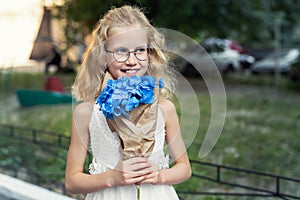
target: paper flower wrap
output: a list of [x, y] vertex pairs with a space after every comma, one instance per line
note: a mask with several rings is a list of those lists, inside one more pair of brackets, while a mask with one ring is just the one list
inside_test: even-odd
[[134, 76], [129, 78], [123, 77], [114, 80], [109, 73], [106, 73], [103, 82], [101, 92], [96, 101], [104, 115], [109, 119], [109, 122], [118, 133], [121, 140], [122, 148], [122, 158], [126, 159], [137, 156], [148, 157], [151, 153], [155, 144], [154, 134], [156, 127], [158, 107], [158, 98], [159, 88], [163, 88], [163, 82], [161, 78], [158, 82], [154, 77], [148, 76]]

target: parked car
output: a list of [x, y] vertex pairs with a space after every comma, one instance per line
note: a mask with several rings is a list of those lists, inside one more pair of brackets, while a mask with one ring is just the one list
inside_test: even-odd
[[[279, 56], [278, 61], [279, 66], [278, 69], [281, 74], [288, 74], [290, 70], [291, 65], [299, 58], [300, 53], [299, 49], [294, 48], [292, 49], [285, 49], [281, 50], [281, 52]], [[270, 74], [275, 73], [277, 63], [276, 56], [275, 52], [270, 54], [263, 59], [260, 60], [256, 62], [251, 66], [251, 70], [253, 74], [261, 74], [265, 73]]]
[[289, 74], [288, 74], [290, 78], [293, 82], [300, 82], [300, 55], [297, 60], [291, 65], [289, 72]]
[[255, 57], [252, 56], [247, 54], [240, 54], [239, 57], [239, 62], [242, 70], [250, 69], [253, 63], [256, 61]]
[[232, 50], [238, 52], [238, 60], [240, 67], [242, 70], [247, 69], [249, 69], [251, 65], [255, 62], [255, 58], [253, 56], [246, 54], [246, 50], [243, 45], [242, 45], [238, 42], [233, 40], [216, 38], [210, 38], [206, 40], [205, 40], [203, 45], [206, 46], [208, 43], [209, 47], [211, 45], [216, 45], [220, 47], [225, 50]]
[[243, 51], [236, 45], [230, 45], [229, 40], [225, 40], [216, 38], [205, 39], [200, 45], [204, 48], [201, 51], [199, 47], [195, 46], [188, 47], [185, 51], [185, 55], [181, 57], [175, 56], [174, 62], [178, 69], [183, 75], [190, 76], [199, 76], [199, 71], [205, 71], [205, 73], [210, 70], [212, 70], [212, 66], [215, 64], [220, 72], [225, 74], [234, 71], [238, 71], [241, 69], [240, 58], [240, 54], [237, 49], [240, 51]]
[[230, 40], [215, 38], [211, 38], [204, 40], [201, 44], [203, 47], [209, 54], [221, 72], [226, 73], [234, 71], [239, 71], [240, 69], [240, 54], [239, 52], [245, 51], [238, 47], [237, 43], [233, 43], [235, 44], [234, 46], [231, 40]]

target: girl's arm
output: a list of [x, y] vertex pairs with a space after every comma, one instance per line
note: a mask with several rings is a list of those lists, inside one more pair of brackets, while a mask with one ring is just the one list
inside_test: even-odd
[[149, 169], [150, 165], [145, 158], [135, 158], [124, 161], [120, 161], [115, 169], [100, 174], [92, 175], [83, 173], [83, 168], [86, 157], [88, 147], [89, 143], [89, 134], [88, 127], [92, 111], [92, 104], [87, 102], [81, 104], [76, 107], [73, 113], [72, 125], [71, 130], [71, 139], [67, 159], [65, 178], [65, 186], [67, 190], [73, 193], [80, 193], [84, 194], [110, 187], [117, 186], [132, 184], [142, 181], [144, 178], [144, 176], [150, 173]]
[[141, 183], [164, 184], [169, 184], [171, 185], [180, 183], [188, 179], [191, 175], [191, 170], [190, 163], [188, 158], [183, 140], [181, 135], [179, 122], [178, 117], [175, 106], [171, 101], [163, 98], [160, 102], [165, 117], [166, 123], [166, 141], [168, 145], [172, 159], [174, 160], [174, 164], [171, 168], [167, 169], [163, 169], [155, 171], [146, 177], [148, 178]]

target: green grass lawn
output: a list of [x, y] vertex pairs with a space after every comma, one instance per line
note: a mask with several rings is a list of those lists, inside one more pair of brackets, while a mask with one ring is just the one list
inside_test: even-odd
[[[227, 91], [227, 111], [225, 124], [221, 135], [215, 147], [206, 157], [200, 160], [204, 161], [237, 167], [289, 177], [300, 178], [300, 173], [299, 169], [300, 165], [299, 158], [300, 145], [299, 141], [300, 135], [300, 93], [283, 87], [275, 87], [271, 85], [264, 85], [258, 86], [254, 84], [254, 79], [249, 86], [232, 81], [235, 79], [229, 79], [225, 84]], [[195, 160], [199, 159], [198, 154], [204, 134], [208, 126], [201, 126], [201, 124], [208, 124], [210, 120], [209, 96], [206, 93], [198, 96], [201, 113], [200, 127], [197, 136], [192, 145], [188, 148], [189, 157]], [[274, 181], [267, 178], [262, 178], [255, 176], [251, 177], [241, 173], [229, 174], [231, 173], [224, 173], [224, 179], [245, 183], [248, 185], [264, 188], [275, 188]], [[194, 180], [192, 179], [187, 182], [177, 187], [182, 190], [188, 186], [201, 191], [237, 191], [221, 185], [210, 184], [204, 181]], [[300, 193], [299, 185], [283, 183], [280, 191], [296, 195]], [[206, 168], [195, 166], [194, 171], [200, 174], [209, 175], [215, 173]], [[188, 128], [182, 132], [188, 134]], [[193, 117], [189, 118], [192, 122]], [[257, 77], [259, 80], [263, 77]]]
[[[50, 106], [42, 106], [26, 107], [24, 108], [20, 107], [15, 93], [16, 89], [22, 88], [23, 89], [32, 89], [43, 90], [47, 79], [47, 77], [45, 74], [37, 73], [27, 74], [29, 73], [12, 73], [8, 84], [4, 84], [0, 79], [0, 91], [1, 89], [0, 98], [1, 98], [0, 107], [1, 111], [0, 116], [0, 122], [5, 123], [24, 126], [43, 129], [57, 131], [65, 133], [67, 136], [69, 133], [72, 113], [73, 105], [71, 104], [60, 105]], [[70, 74], [57, 74], [61, 80], [66, 92], [70, 92], [70, 89], [74, 80], [74, 75]]]
[[[300, 178], [300, 173], [299, 169], [300, 165], [299, 159], [300, 145], [299, 141], [300, 135], [300, 112], [299, 97], [287, 96], [283, 98], [280, 94], [273, 97], [263, 96], [255, 99], [247, 97], [228, 97], [227, 118], [222, 133], [215, 147], [202, 161], [204, 161], [243, 168], [258, 171], [265, 172], [288, 177]], [[246, 177], [250, 185], [259, 186], [267, 188], [271, 180], [260, 179], [259, 177], [249, 177], [236, 173], [224, 178], [237, 181]], [[188, 150], [190, 159], [198, 160], [197, 154], [202, 137], [194, 139], [194, 143]], [[220, 186], [205, 185], [200, 181], [198, 188], [202, 191], [210, 190], [213, 186], [218, 191], [232, 191], [232, 189]], [[288, 187], [287, 184], [283, 184], [282, 191], [286, 191], [292, 194], [300, 194], [299, 186], [292, 186]], [[213, 172], [207, 171], [203, 172], [201, 168], [196, 168], [195, 171], [208, 174]], [[203, 123], [207, 123], [210, 119], [204, 119]]]
[[[290, 177], [300, 178], [300, 161], [299, 157], [300, 147], [299, 139], [300, 135], [300, 93], [296, 91], [292, 91], [281, 86], [277, 88], [271, 85], [262, 84], [260, 78], [250, 77], [249, 86], [245, 78], [234, 77], [225, 81], [225, 86], [227, 90], [227, 111], [225, 124], [221, 135], [217, 143], [213, 149], [206, 157], [201, 159], [203, 161], [233, 166]], [[21, 87], [41, 89], [46, 78], [44, 74], [17, 74], [13, 73], [10, 78], [10, 84], [4, 87], [1, 82], [1, 98], [0, 109], [1, 107], [0, 122], [4, 123], [57, 131], [68, 135], [69, 133], [73, 105], [69, 104], [52, 106], [41, 106], [29, 108], [20, 108], [14, 94], [14, 90]], [[201, 143], [210, 121], [210, 98], [208, 93], [202, 92], [198, 97], [201, 118], [197, 135], [192, 144], [188, 148], [188, 152], [190, 159], [199, 160], [198, 154]], [[201, 191], [232, 191], [232, 188], [211, 184], [200, 180], [190, 179], [191, 180], [176, 186], [177, 189], [188, 190], [186, 189]], [[268, 186], [270, 180], [261, 180], [256, 177], [248, 177], [241, 175], [227, 173], [225, 178], [248, 182], [255, 185]], [[182, 128], [183, 137], [188, 137], [189, 131], [189, 126], [196, 124], [194, 113], [191, 111], [185, 120], [187, 122]], [[61, 75], [66, 88], [70, 88], [74, 77], [69, 75], [65, 76]], [[294, 193], [300, 193], [299, 189], [291, 185], [284, 185], [283, 190]], [[198, 166], [193, 166], [193, 171], [202, 174], [207, 174], [211, 173], [210, 171]], [[189, 99], [187, 96], [185, 105], [192, 111], [195, 106], [189, 103]], [[254, 82], [259, 79], [258, 83]]]

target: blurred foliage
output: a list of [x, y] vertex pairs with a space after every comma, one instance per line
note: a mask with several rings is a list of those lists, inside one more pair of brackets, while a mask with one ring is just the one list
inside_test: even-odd
[[300, 16], [300, 8], [298, 0], [287, 0], [281, 1], [271, 0], [267, 1], [257, 0], [216, 0], [212, 1], [200, 0], [184, 0], [186, 1], [176, 0], [163, 1], [155, 0], [150, 1], [142, 0], [129, 0], [125, 1], [119, 0], [106, 1], [102, 0], [67, 0], [63, 6], [58, 7], [57, 17], [63, 20], [65, 27], [65, 31], [67, 46], [82, 42], [84, 37], [89, 34], [98, 20], [113, 6], [118, 7], [126, 4], [138, 6], [144, 8], [145, 13], [154, 26], [173, 29], [184, 33], [198, 40], [211, 36], [235, 39], [249, 45], [258, 45], [271, 46], [274, 35], [274, 24], [276, 20], [280, 18], [283, 32], [283, 40], [290, 40], [292, 32]]

